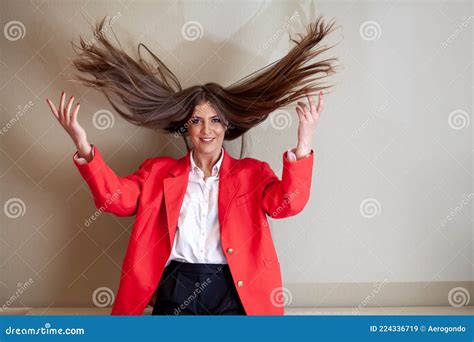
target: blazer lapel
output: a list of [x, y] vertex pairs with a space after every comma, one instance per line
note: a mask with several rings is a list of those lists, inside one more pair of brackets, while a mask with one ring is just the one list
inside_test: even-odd
[[226, 150], [224, 156], [219, 173], [219, 183], [218, 206], [218, 217], [220, 228], [220, 232], [222, 237], [222, 229], [226, 221], [229, 207], [236, 194], [239, 187], [240, 181], [239, 177], [237, 175], [239, 165], [238, 161], [230, 156]]
[[164, 178], [164, 195], [169, 237], [171, 249], [172, 248], [180, 211], [187, 187], [189, 177], [190, 163], [190, 151], [188, 151], [186, 156], [178, 160], [175, 166], [169, 170], [170, 177]]

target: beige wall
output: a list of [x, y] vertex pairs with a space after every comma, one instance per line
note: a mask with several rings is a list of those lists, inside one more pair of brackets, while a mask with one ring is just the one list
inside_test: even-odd
[[[117, 17], [112, 26], [124, 47], [134, 54], [138, 43], [144, 42], [178, 75], [184, 86], [214, 81], [227, 85], [284, 55], [291, 46], [286, 31], [301, 32], [303, 25], [320, 13], [342, 25], [331, 42], [342, 41], [333, 51], [346, 69], [336, 77], [338, 88], [326, 97], [326, 105], [313, 144], [316, 154], [311, 202], [298, 217], [271, 222], [288, 297], [288, 306], [456, 305], [457, 297], [465, 304], [473, 293], [472, 234], [472, 10], [469, 1], [445, 2], [429, 1], [316, 1], [36, 1], [2, 1], [1, 70], [1, 161], [0, 168], [2, 213], [0, 243], [0, 306], [94, 306], [94, 290], [105, 287], [116, 293], [121, 262], [124, 255], [133, 218], [120, 218], [104, 213], [88, 227], [84, 221], [96, 211], [89, 191], [72, 162], [74, 146], [50, 113], [44, 98], [58, 99], [61, 89], [81, 100], [79, 119], [88, 132], [89, 140], [100, 148], [110, 166], [121, 176], [133, 172], [146, 157], [170, 155], [176, 157], [184, 155], [183, 141], [132, 126], [115, 114], [102, 95], [71, 82], [71, 39], [92, 37], [88, 24], [103, 16]], [[246, 155], [268, 161], [280, 176], [282, 152], [296, 144], [297, 119], [293, 106], [274, 113], [270, 120], [250, 132]], [[195, 40], [185, 40], [181, 28], [191, 20], [200, 23], [202, 36]], [[94, 114], [110, 111], [113, 124], [94, 119]], [[238, 157], [240, 140], [226, 146]]]

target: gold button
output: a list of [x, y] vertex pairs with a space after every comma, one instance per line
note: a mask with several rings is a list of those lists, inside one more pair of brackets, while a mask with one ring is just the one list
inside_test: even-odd
[[228, 254], [232, 254], [233, 253], [233, 249], [232, 248], [228, 248], [227, 250]]
[[238, 286], [241, 287], [245, 284], [244, 283], [242, 280], [239, 280], [237, 283]]

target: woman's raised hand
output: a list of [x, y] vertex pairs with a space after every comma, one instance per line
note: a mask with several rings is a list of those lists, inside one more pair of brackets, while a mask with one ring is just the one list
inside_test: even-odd
[[74, 100], [74, 96], [71, 96], [65, 104], [65, 92], [61, 92], [59, 107], [58, 110], [55, 106], [48, 98], [46, 100], [52, 112], [64, 129], [69, 135], [78, 149], [79, 156], [85, 158], [89, 161], [91, 160], [91, 147], [87, 140], [87, 136], [85, 130], [77, 121], [77, 116], [80, 106], [79, 102], [72, 108]]
[[307, 96], [309, 107], [303, 102], [299, 101], [297, 103], [296, 111], [298, 115], [299, 119], [298, 136], [298, 141], [296, 150], [295, 152], [298, 159], [304, 156], [311, 152], [311, 142], [315, 129], [318, 125], [320, 114], [323, 109], [323, 91], [320, 91], [318, 104], [317, 107], [312, 97], [308, 93]]
[[65, 104], [65, 94], [63, 90], [60, 97], [59, 109], [56, 109], [55, 105], [48, 99], [46, 100], [51, 110], [56, 118], [65, 130], [70, 136], [76, 145], [78, 142], [86, 140], [86, 133], [82, 126], [81, 127], [77, 120], [77, 115], [80, 107], [80, 103], [78, 101], [71, 113], [71, 110], [74, 100], [74, 96], [71, 96]]

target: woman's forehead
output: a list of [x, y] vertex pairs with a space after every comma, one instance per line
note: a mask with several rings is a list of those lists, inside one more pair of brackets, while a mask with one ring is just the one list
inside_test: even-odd
[[214, 108], [209, 101], [206, 101], [206, 102], [196, 105], [193, 112], [193, 115], [197, 116], [206, 117], [210, 117], [218, 115]]

